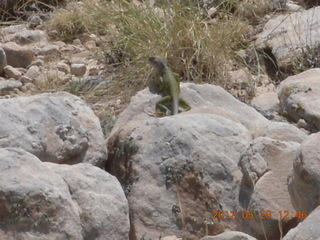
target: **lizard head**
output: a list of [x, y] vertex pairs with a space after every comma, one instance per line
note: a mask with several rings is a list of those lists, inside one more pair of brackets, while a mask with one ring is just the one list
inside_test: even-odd
[[156, 69], [160, 72], [162, 72], [164, 68], [166, 68], [167, 65], [165, 60], [159, 57], [150, 57], [149, 59], [149, 63]]

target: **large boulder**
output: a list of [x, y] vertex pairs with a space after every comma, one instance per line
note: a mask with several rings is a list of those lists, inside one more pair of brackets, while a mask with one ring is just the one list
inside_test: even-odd
[[[226, 210], [236, 210], [238, 206], [239, 184], [242, 175], [238, 168], [238, 163], [242, 153], [250, 144], [252, 137], [262, 134], [269, 121], [252, 108], [237, 100], [220, 87], [207, 84], [203, 85], [190, 84], [181, 84], [182, 96], [192, 107], [190, 111], [176, 115], [159, 118], [151, 116], [147, 112], [152, 112], [159, 96], [150, 93], [147, 89], [140, 92], [133, 98], [128, 108], [119, 116], [111, 134], [107, 140], [109, 154], [106, 169], [117, 176], [121, 181], [129, 199], [131, 214], [132, 233], [137, 239], [144, 238], [156, 239], [160, 236], [173, 235], [188, 237], [190, 239], [198, 239], [206, 233], [213, 235], [222, 232], [225, 226], [224, 222], [212, 221], [212, 211], [221, 209]], [[235, 225], [235, 219], [224, 219], [231, 225]]]
[[37, 157], [21, 149], [15, 148], [0, 148], [0, 228], [0, 239], [12, 240], [19, 239], [46, 239], [50, 240], [63, 239], [72, 239], [76, 240], [87, 239], [128, 239], [129, 229], [129, 222], [127, 201], [119, 183], [116, 178], [102, 170], [89, 164], [80, 163], [72, 166], [41, 162]]
[[8, 99], [0, 99], [0, 147], [19, 147], [35, 155], [42, 161], [48, 161], [56, 163], [66, 163], [71, 164], [83, 162], [91, 163], [97, 166], [103, 166], [106, 160], [106, 147], [104, 143], [104, 138], [98, 118], [94, 114], [92, 110], [87, 106], [83, 100], [71, 94], [62, 92], [60, 93], [49, 93], [25, 97], [19, 97]]

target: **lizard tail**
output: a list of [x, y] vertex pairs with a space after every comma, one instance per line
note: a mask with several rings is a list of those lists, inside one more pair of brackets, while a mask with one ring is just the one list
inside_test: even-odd
[[172, 115], [175, 115], [179, 113], [179, 99], [178, 98], [174, 98], [172, 102], [173, 106], [172, 107]]

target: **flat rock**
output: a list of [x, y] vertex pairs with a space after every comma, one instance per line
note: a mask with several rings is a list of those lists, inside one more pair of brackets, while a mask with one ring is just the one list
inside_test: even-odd
[[17, 88], [21, 88], [22, 86], [22, 85], [21, 81], [15, 80], [0, 80], [0, 95], [4, 95], [9, 93], [11, 91]]
[[99, 120], [94, 114], [92, 110], [79, 98], [73, 95], [61, 92], [61, 93], [43, 94], [26, 97], [19, 97], [0, 100], [0, 147], [20, 147], [29, 152], [37, 156], [40, 160], [58, 163], [70, 163], [88, 162], [98, 166], [102, 166], [106, 160], [106, 148], [104, 143], [104, 139]]
[[127, 239], [129, 230], [128, 204], [120, 185], [116, 178], [102, 170], [89, 164], [80, 163], [72, 166], [41, 162], [37, 157], [19, 148], [0, 148], [0, 155], [0, 196], [1, 216], [0, 229], [0, 239], [12, 240], [17, 239], [46, 239], [50, 240], [63, 239], [73, 239], [77, 240], [90, 239]]
[[16, 42], [17, 44], [21, 44], [21, 45], [34, 43], [46, 40], [47, 36], [46, 32], [41, 30], [37, 30], [23, 29], [24, 30], [11, 34], [6, 34], [3, 39], [4, 42]]
[[262, 32], [256, 41], [257, 47], [261, 49], [270, 49], [280, 69], [286, 69], [296, 63], [300, 57], [302, 60], [304, 52], [305, 53], [312, 55], [313, 52], [317, 51], [320, 41], [319, 35], [320, 33], [320, 21], [316, 16], [320, 16], [320, 7], [314, 7], [309, 9], [295, 12], [288, 14], [279, 15], [270, 19], [266, 24]]

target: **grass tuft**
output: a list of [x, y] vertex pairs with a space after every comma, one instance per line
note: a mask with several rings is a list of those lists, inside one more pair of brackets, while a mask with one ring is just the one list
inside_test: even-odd
[[[112, 71], [115, 80], [109, 86], [109, 93], [114, 94], [121, 94], [130, 96], [147, 85], [151, 75], [151, 70], [147, 59], [151, 56], [159, 56], [167, 58], [169, 64], [173, 71], [179, 74], [182, 81], [188, 81], [198, 83], [211, 83], [220, 85], [224, 87], [228, 84], [227, 77], [230, 70], [237, 67], [241, 64], [236, 52], [246, 47], [249, 42], [247, 35], [250, 28], [250, 20], [240, 13], [240, 2], [232, 0], [225, 0], [217, 7], [220, 11], [220, 16], [213, 20], [204, 14], [204, 10], [193, 0], [180, 1], [176, 0], [168, 1], [164, 0], [151, 7], [143, 3], [131, 2], [124, 0], [111, 1], [93, 0], [85, 0], [80, 3], [72, 3], [67, 9], [57, 12], [48, 26], [52, 33], [52, 37], [66, 41], [71, 41], [84, 33], [92, 33], [104, 35], [105, 43], [105, 61]], [[257, 18], [258, 13], [252, 15]]]

